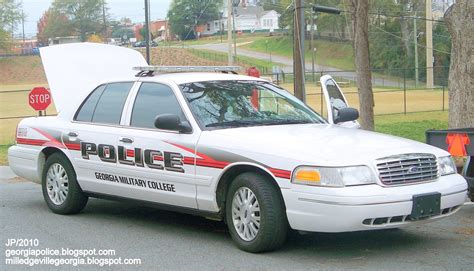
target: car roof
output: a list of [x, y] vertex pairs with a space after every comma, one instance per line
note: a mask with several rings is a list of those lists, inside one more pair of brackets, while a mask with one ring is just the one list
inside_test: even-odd
[[166, 73], [156, 74], [152, 77], [143, 77], [144, 81], [153, 81], [155, 80], [160, 81], [162, 80], [171, 81], [178, 85], [188, 83], [208, 81], [238, 80], [253, 81], [263, 81], [267, 82], [269, 81], [261, 78], [252, 77], [243, 75], [229, 74], [214, 72], [185, 72], [181, 73]]

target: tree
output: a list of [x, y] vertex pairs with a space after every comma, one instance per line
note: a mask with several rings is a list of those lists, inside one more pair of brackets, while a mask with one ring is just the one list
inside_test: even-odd
[[124, 39], [121, 41], [124, 41], [134, 37], [135, 35], [133, 28], [132, 20], [126, 17], [122, 17], [119, 21], [111, 21], [109, 22], [109, 26], [111, 29], [111, 37], [117, 39]]
[[46, 45], [50, 42], [48, 41], [50, 38], [70, 36], [74, 34], [73, 27], [67, 16], [64, 15], [50, 8], [43, 15], [38, 22], [37, 25], [38, 32], [37, 35], [38, 42], [42, 45]]
[[[345, 40], [349, 39], [347, 31], [348, 26], [349, 22], [345, 13], [339, 16], [335, 16], [332, 14], [318, 12], [305, 15], [308, 21], [311, 15], [316, 15], [315, 23], [317, 26], [317, 32], [318, 36], [322, 36], [329, 37], [332, 41], [332, 39]], [[306, 0], [305, 3], [306, 6], [313, 5], [317, 5], [333, 7], [337, 7], [343, 10], [347, 8], [343, 5], [345, 1], [341, 0]]]
[[449, 91], [449, 128], [456, 128], [474, 127], [474, 94], [473, 90], [474, 78], [474, 58], [472, 54], [474, 50], [474, 24], [471, 22], [474, 15], [474, 1], [470, 0], [457, 0], [446, 12], [444, 18], [451, 36], [452, 45], [451, 48], [451, 60], [448, 85]]
[[87, 42], [98, 43], [103, 43], [103, 39], [98, 35], [97, 34], [93, 34], [89, 36], [87, 40]]
[[173, 0], [171, 4], [167, 15], [170, 27], [172, 33], [179, 35], [182, 40], [192, 39], [196, 37], [196, 27], [210, 21], [219, 19], [220, 9], [222, 7], [223, 1], [215, 1], [209, 0], [205, 1], [185, 0]]
[[15, 0], [2, 0], [0, 3], [0, 49], [5, 49], [9, 48], [8, 43], [14, 32], [17, 25], [22, 19], [21, 6], [21, 1]]
[[371, 70], [369, 54], [368, 25], [369, 0], [351, 0], [351, 6], [354, 34], [354, 48], [356, 64], [357, 84], [360, 106], [360, 119], [362, 128], [368, 130], [374, 130], [374, 101], [371, 78]]
[[434, 64], [434, 83], [437, 85], [447, 86], [448, 82], [450, 60], [451, 56], [449, 52], [451, 52], [451, 38], [447, 28], [447, 24], [440, 22], [434, 23], [433, 36], [433, 47], [434, 49], [433, 53], [435, 61]]
[[52, 5], [52, 9], [57, 12], [66, 16], [70, 22], [75, 32], [77, 32], [80, 36], [82, 41], [86, 41], [87, 35], [96, 34], [105, 30], [108, 18], [105, 0], [84, 0], [80, 1], [74, 0], [55, 0]]
[[127, 38], [128, 39], [134, 37], [134, 32], [132, 29], [124, 27], [120, 27], [122, 28], [117, 28], [112, 31], [112, 38], [123, 38], [125, 35]]
[[[369, 37], [371, 64], [373, 69], [384, 69], [382, 72], [400, 77], [415, 78], [415, 69], [411, 68], [415, 66], [415, 48], [414, 43], [415, 37], [413, 16], [416, 10], [419, 17], [424, 17], [421, 10], [424, 6], [424, 1], [420, 0], [380, 0], [376, 1], [372, 1], [369, 12], [373, 14], [369, 18]], [[423, 67], [425, 60], [425, 54], [419, 53], [418, 58], [419, 67]], [[418, 19], [417, 36], [423, 33], [424, 29], [424, 25]], [[419, 45], [417, 51], [424, 50], [424, 39], [421, 38], [416, 40]], [[425, 69], [419, 69], [418, 72], [422, 78], [426, 71]]]

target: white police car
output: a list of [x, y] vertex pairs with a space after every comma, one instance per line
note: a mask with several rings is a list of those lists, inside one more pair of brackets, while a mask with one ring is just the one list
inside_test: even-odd
[[182, 72], [191, 70], [234, 71], [234, 67], [143, 67], [133, 71], [132, 66], [147, 66], [139, 52], [119, 47], [88, 43], [52, 46], [41, 49], [41, 55], [55, 104], [59, 112], [58, 116], [26, 118], [17, 127], [16, 144], [9, 149], [9, 161], [11, 169], [20, 176], [41, 184], [45, 201], [53, 213], [72, 214], [82, 211], [89, 197], [136, 201], [165, 208], [222, 220], [227, 223], [232, 238], [241, 249], [253, 252], [273, 250], [283, 244], [289, 229], [318, 232], [339, 232], [393, 228], [450, 216], [466, 201], [467, 182], [458, 174], [448, 153], [440, 149], [406, 139], [341, 126], [356, 127], [357, 110], [347, 108], [347, 102], [334, 81], [326, 75], [321, 81], [328, 105], [328, 121], [281, 88], [259, 78], [212, 72]]

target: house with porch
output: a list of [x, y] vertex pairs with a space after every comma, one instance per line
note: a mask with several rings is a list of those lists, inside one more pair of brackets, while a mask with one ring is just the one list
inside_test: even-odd
[[[235, 28], [237, 32], [248, 32], [252, 33], [257, 32], [273, 32], [279, 29], [279, 20], [280, 14], [274, 10], [264, 10], [262, 6], [240, 6], [233, 9], [235, 22]], [[223, 14], [223, 19], [211, 21], [197, 27], [198, 32], [200, 32], [200, 36], [207, 36], [214, 35], [220, 32], [227, 31], [227, 14]]]

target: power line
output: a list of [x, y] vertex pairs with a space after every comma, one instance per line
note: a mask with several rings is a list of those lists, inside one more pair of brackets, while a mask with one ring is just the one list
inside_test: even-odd
[[203, 9], [200, 13], [198, 17], [196, 18], [195, 23], [190, 29], [185, 37], [184, 41], [185, 40], [187, 39], [189, 35], [197, 25], [198, 20], [199, 21], [203, 14], [207, 9], [209, 5], [212, 1], [213, 0], [209, 0], [206, 4]]
[[[408, 41], [408, 39], [404, 39], [404, 38], [387, 31], [379, 27], [374, 25], [374, 27], [378, 28], [380, 30], [385, 33], [395, 37], [404, 41]], [[432, 50], [443, 54], [450, 55], [452, 55], [448, 52], [443, 51], [436, 49], [427, 47], [427, 46], [417, 43], [417, 45], [423, 47], [427, 49], [432, 49]]]
[[[446, 22], [443, 20], [430, 19], [425, 17], [415, 16], [411, 16], [392, 14], [383, 13], [373, 12], [368, 12], [369, 15], [373, 15], [380, 16], [395, 18], [406, 19], [414, 19], [419, 20], [430, 21], [444, 23]], [[340, 12], [348, 13], [352, 14], [353, 12], [347, 10], [343, 10]]]
[[[434, 19], [418, 16], [407, 15], [410, 13], [410, 11], [401, 11], [398, 13], [389, 13], [384, 11], [380, 12], [373, 12], [369, 11], [368, 13], [369, 15], [382, 16], [394, 18], [411, 19], [412, 19], [437, 22], [444, 23], [446, 22], [443, 20]], [[292, 9], [288, 8], [293, 5], [293, 1], [288, 7], [283, 6], [285, 5], [279, 4], [275, 4], [271, 5], [272, 9], [274, 7], [278, 7], [284, 10], [281, 16], [289, 10], [293, 11], [294, 13], [294, 8]], [[351, 13], [354, 13], [349, 10], [341, 10], [341, 12], [348, 13], [353, 14]], [[312, 8], [312, 6], [304, 6], [306, 7], [301, 7], [304, 8]], [[404, 12], [407, 14], [402, 14], [400, 13]]]

